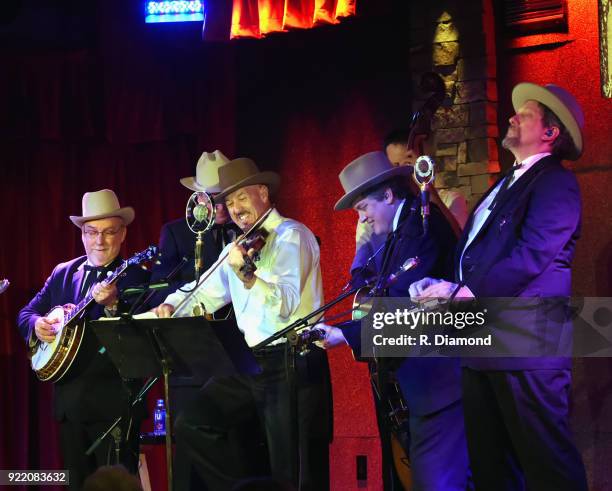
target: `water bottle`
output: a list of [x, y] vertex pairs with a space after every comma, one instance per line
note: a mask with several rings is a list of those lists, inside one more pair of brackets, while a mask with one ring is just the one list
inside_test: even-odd
[[165, 425], [166, 411], [164, 403], [164, 399], [158, 399], [155, 406], [154, 415], [154, 435], [165, 435], [166, 431]]

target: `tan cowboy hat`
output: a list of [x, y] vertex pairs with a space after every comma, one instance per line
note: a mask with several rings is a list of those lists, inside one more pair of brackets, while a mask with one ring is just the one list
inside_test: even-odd
[[582, 130], [584, 126], [584, 114], [579, 104], [576, 100], [573, 95], [568, 92], [564, 89], [554, 84], [548, 84], [543, 87], [529, 82], [523, 82], [515, 86], [512, 92], [512, 102], [515, 110], [522, 106], [527, 100], [534, 100], [548, 107], [559, 119], [568, 131], [575, 146], [576, 151], [572, 154], [566, 157], [570, 160], [575, 160], [579, 158], [583, 150], [583, 145]]
[[134, 220], [135, 214], [133, 207], [120, 207], [118, 199], [115, 193], [112, 190], [106, 189], [94, 192], [87, 192], [83, 195], [82, 202], [82, 210], [83, 216], [69, 216], [70, 220], [78, 227], [81, 228], [85, 222], [112, 217], [118, 217], [123, 219], [125, 225], [128, 225]]
[[228, 163], [229, 159], [218, 149], [211, 153], [204, 152], [198, 160], [196, 168], [196, 176], [187, 177], [180, 179], [181, 184], [193, 191], [211, 193], [218, 193], [221, 189], [219, 185], [218, 168]]
[[413, 166], [393, 166], [383, 151], [376, 151], [362, 155], [350, 163], [343, 169], [339, 175], [340, 181], [345, 193], [334, 206], [335, 211], [343, 210], [351, 208], [356, 200], [368, 189], [392, 177], [411, 174], [413, 171]]
[[268, 186], [270, 194], [273, 195], [279, 187], [280, 181], [280, 177], [277, 173], [269, 171], [260, 172], [254, 161], [248, 158], [239, 158], [229, 161], [225, 166], [219, 167], [219, 185], [222, 191], [214, 197], [216, 203], [228, 195], [239, 189], [250, 185], [263, 184]]

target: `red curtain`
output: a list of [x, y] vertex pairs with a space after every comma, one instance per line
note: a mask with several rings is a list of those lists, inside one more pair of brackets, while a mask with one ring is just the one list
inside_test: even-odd
[[[24, 346], [15, 327], [16, 314], [42, 286], [54, 265], [83, 253], [79, 233], [67, 216], [80, 213], [82, 193], [107, 187], [116, 190], [122, 204], [134, 206], [137, 219], [130, 225], [123, 254], [128, 255], [157, 241], [160, 225], [182, 215], [188, 192], [178, 182], [181, 177], [193, 175], [200, 152], [221, 149], [227, 156], [251, 156], [262, 168], [279, 170], [283, 185], [277, 204], [282, 213], [306, 223], [322, 240], [322, 266], [327, 299], [337, 295], [346, 278], [354, 246], [354, 214], [331, 211], [341, 192], [336, 176], [345, 164], [360, 154], [378, 148], [384, 132], [409, 111], [410, 97], [404, 96], [410, 75], [398, 51], [409, 49], [392, 35], [400, 30], [363, 31], [340, 25], [338, 29], [308, 32], [308, 46], [298, 32], [259, 43], [205, 44], [198, 26], [172, 26], [144, 27], [138, 18], [114, 18], [111, 6], [99, 10], [96, 46], [77, 50], [39, 54], [0, 54], [3, 73], [0, 82], [0, 275], [9, 278], [12, 285], [0, 298], [0, 469], [61, 469], [56, 427], [51, 410], [51, 385], [38, 382], [29, 368]], [[330, 353], [334, 391], [335, 434], [332, 485], [339, 489], [354, 481], [354, 452], [369, 455], [371, 483], [379, 482], [377, 439], [370, 390], [364, 366], [353, 361], [348, 349]]]
[[281, 31], [292, 28], [309, 29], [317, 23], [329, 23], [334, 24], [338, 22], [340, 17], [348, 17], [356, 14], [356, 0], [233, 0], [231, 31], [230, 38], [247, 37], [262, 37], [269, 33]]
[[179, 178], [194, 174], [197, 159], [203, 150], [222, 149], [229, 156], [235, 152], [235, 85], [233, 51], [223, 45], [210, 50], [196, 44], [187, 51], [156, 52], [156, 46], [137, 46], [137, 35], [127, 49], [123, 36], [110, 36], [101, 38], [99, 51], [82, 50], [42, 54], [0, 55], [3, 75], [0, 79], [0, 207], [0, 278], [7, 277], [12, 284], [0, 298], [0, 469], [61, 469], [57, 428], [52, 413], [52, 385], [38, 382], [30, 369], [23, 340], [19, 337], [15, 324], [16, 313], [41, 288], [54, 265], [84, 253], [77, 230], [67, 218], [72, 214], [79, 214], [83, 192], [109, 188], [116, 190], [122, 205], [135, 206], [137, 218], [129, 228], [123, 252], [124, 257], [157, 241], [161, 223], [182, 216], [189, 192], [179, 184]]

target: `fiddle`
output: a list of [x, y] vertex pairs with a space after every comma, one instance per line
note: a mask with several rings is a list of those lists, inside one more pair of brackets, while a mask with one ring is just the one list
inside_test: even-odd
[[267, 230], [260, 228], [251, 233], [249, 236], [238, 240], [236, 244], [248, 252], [253, 251], [252, 255], [246, 254], [243, 255], [244, 265], [240, 267], [240, 272], [246, 277], [252, 277], [257, 268], [256, 264], [254, 263], [260, 259], [260, 251], [265, 246], [266, 240], [269, 234]]
[[[265, 232], [264, 239], [268, 234], [268, 232], [260, 228], [262, 224], [273, 210], [271, 206], [266, 212], [261, 215], [251, 227], [250, 229], [237, 239], [236, 243], [245, 248], [247, 252], [251, 249], [256, 249], [258, 244], [260, 246], [256, 253], [265, 245], [265, 241], [260, 237], [253, 243], [244, 241], [249, 241], [259, 231]], [[208, 271], [199, 280], [193, 289], [176, 307], [171, 317], [176, 317], [180, 313], [183, 306], [188, 304], [197, 290], [226, 259], [229, 255], [229, 251], [226, 251]], [[245, 266], [248, 261], [254, 262], [251, 257], [247, 260], [248, 255], [245, 255]], [[253, 269], [250, 274], [252, 275], [256, 268], [253, 263]]]

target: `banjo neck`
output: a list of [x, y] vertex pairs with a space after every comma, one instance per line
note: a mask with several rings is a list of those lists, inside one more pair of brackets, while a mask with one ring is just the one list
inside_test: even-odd
[[[75, 307], [73, 310], [68, 313], [65, 319], [65, 324], [67, 324], [74, 318], [78, 318], [95, 302], [91, 290]], [[101, 280], [106, 282], [107, 284], [111, 285], [117, 282], [118, 280], [125, 272], [130, 265], [128, 261], [122, 261], [121, 265], [113, 271], [111, 275]]]

